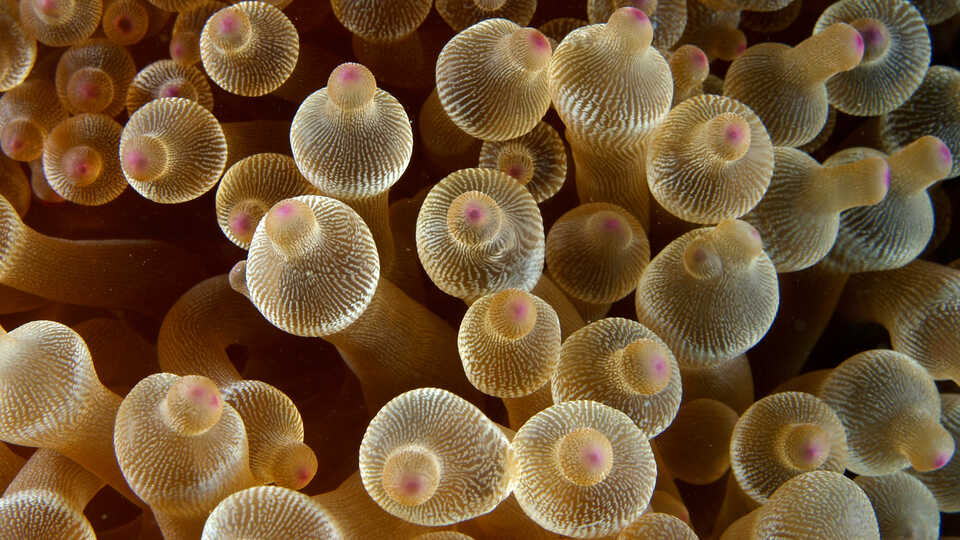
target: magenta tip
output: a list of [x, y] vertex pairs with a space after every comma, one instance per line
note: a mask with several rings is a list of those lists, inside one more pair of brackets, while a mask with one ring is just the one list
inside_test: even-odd
[[161, 97], [166, 97], [170, 98], [182, 96], [182, 88], [178, 85], [167, 85], [161, 89], [160, 94]]
[[542, 51], [550, 49], [550, 44], [543, 34], [539, 32], [531, 32], [529, 39], [531, 46]]
[[606, 218], [603, 222], [603, 227], [606, 231], [611, 232], [618, 232], [621, 228], [621, 224], [620, 220], [612, 217]]
[[228, 13], [220, 17], [219, 22], [219, 31], [224, 34], [230, 34], [234, 33], [237, 29], [239, 25], [237, 17], [233, 15]]
[[951, 150], [945, 144], [941, 142], [940, 148], [939, 150], [941, 158], [944, 162], [948, 163], [952, 163], [953, 158]]
[[858, 32], [855, 36], [855, 45], [858, 52], [858, 53], [862, 54], [864, 50], [864, 40], [860, 33]]
[[230, 228], [234, 233], [242, 236], [250, 234], [252, 227], [252, 223], [249, 216], [246, 214], [239, 214], [230, 218], [229, 223]]
[[658, 355], [653, 357], [653, 367], [656, 374], [661, 376], [665, 373], [666, 367], [666, 363], [662, 357]]
[[294, 214], [295, 208], [293, 204], [289, 203], [281, 203], [276, 206], [275, 211], [275, 215], [282, 217], [288, 217]]
[[636, 8], [630, 7], [625, 8], [629, 14], [630, 13], [633, 17], [639, 21], [644, 21], [648, 20], [648, 16], [641, 10]]
[[149, 166], [149, 159], [144, 151], [136, 149], [131, 149], [124, 153], [123, 160], [126, 169], [135, 174], [145, 171]]

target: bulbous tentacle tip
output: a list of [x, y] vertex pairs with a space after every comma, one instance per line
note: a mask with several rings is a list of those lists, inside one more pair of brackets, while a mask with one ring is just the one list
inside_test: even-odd
[[581, 486], [590, 486], [603, 481], [612, 469], [614, 460], [613, 448], [609, 439], [603, 434], [593, 428], [582, 428], [568, 434], [561, 439], [558, 451], [558, 459], [561, 472], [569, 481]]
[[635, 51], [640, 51], [649, 47], [652, 42], [653, 34], [652, 24], [646, 13], [639, 9], [630, 6], [620, 8], [613, 12], [607, 22], [605, 29], [607, 33], [624, 44], [627, 49]]
[[32, 5], [37, 13], [51, 19], [57, 19], [69, 13], [70, 9], [70, 2], [63, 0], [33, 0]]
[[41, 157], [44, 134], [35, 123], [22, 120], [11, 120], [5, 124], [0, 132], [0, 149], [9, 157], [17, 161], [31, 161]]
[[633, 391], [644, 394], [651, 395], [658, 393], [666, 388], [670, 380], [672, 370], [668, 358], [671, 353], [660, 343], [651, 339], [641, 339], [628, 344], [621, 352], [621, 375], [626, 383]]
[[250, 299], [250, 294], [246, 284], [246, 270], [247, 260], [240, 260], [231, 269], [228, 275], [228, 279], [231, 289]]
[[496, 202], [486, 194], [476, 191], [469, 191], [458, 196], [449, 206], [447, 217], [447, 222], [450, 233], [455, 239], [468, 244], [475, 244], [487, 241], [495, 237], [501, 227], [503, 218], [502, 211]]
[[306, 245], [314, 236], [318, 229], [318, 223], [312, 208], [302, 201], [291, 199], [286, 199], [277, 203], [272, 207], [264, 218], [264, 225], [266, 233], [275, 247], [284, 253], [293, 254]]
[[392, 452], [385, 462], [381, 480], [384, 490], [393, 500], [402, 505], [415, 506], [422, 504], [430, 499], [436, 491], [439, 485], [442, 473], [441, 466], [436, 456], [431, 452], [423, 448], [412, 446], [399, 448]]
[[167, 151], [165, 145], [155, 138], [148, 136], [138, 136], [124, 143], [120, 157], [122, 169], [127, 176], [137, 181], [148, 182], [155, 180], [163, 174], [167, 166]]
[[62, 157], [62, 168], [66, 179], [79, 187], [89, 186], [99, 177], [103, 167], [103, 159], [100, 153], [95, 149], [85, 145], [80, 145], [67, 150]]
[[174, 34], [171, 38], [169, 46], [170, 58], [180, 63], [189, 64], [195, 62], [200, 56], [198, 43], [200, 38], [193, 32], [180, 32]]
[[552, 55], [552, 48], [547, 38], [538, 30], [531, 28], [519, 28], [509, 36], [511, 52], [518, 62], [528, 71], [535, 72], [540, 70], [547, 66]]
[[224, 403], [218, 387], [212, 380], [206, 377], [195, 375], [187, 375], [179, 378], [170, 388], [162, 405], [162, 410], [165, 420], [170, 428], [185, 435], [192, 435], [205, 432], [219, 421], [223, 411]]
[[487, 310], [487, 322], [494, 331], [508, 339], [516, 339], [527, 335], [534, 327], [537, 321], [538, 312], [534, 299], [529, 293], [516, 289], [507, 289], [493, 295]]
[[782, 445], [786, 460], [794, 468], [805, 471], [817, 469], [830, 457], [831, 449], [830, 435], [821, 425], [811, 423], [788, 426]]
[[329, 97], [333, 103], [344, 109], [353, 109], [361, 107], [373, 100], [377, 90], [377, 83], [373, 74], [367, 67], [357, 63], [345, 63], [336, 67], [331, 73], [328, 79], [327, 90]]
[[215, 45], [224, 50], [236, 50], [243, 47], [250, 38], [252, 31], [252, 26], [248, 15], [241, 9], [228, 7], [217, 12], [206, 22], [210, 38]]
[[851, 25], [844, 23], [837, 23], [827, 27], [822, 33], [814, 35], [810, 44], [833, 50], [835, 65], [838, 71], [847, 71], [857, 66], [862, 61], [865, 50], [865, 44], [863, 36]]
[[860, 42], [863, 49], [863, 56], [861, 61], [865, 63], [874, 61], [882, 58], [889, 48], [891, 41], [891, 37], [888, 27], [882, 22], [873, 18], [864, 18], [853, 21], [850, 23], [858, 32], [861, 38]]
[[274, 481], [278, 485], [292, 489], [299, 490], [306, 486], [314, 477], [318, 469], [318, 461], [316, 455], [312, 449], [302, 442], [294, 442], [283, 448], [276, 458], [277, 469], [274, 473]]
[[949, 432], [938, 423], [931, 423], [924, 431], [926, 435], [906, 445], [904, 449], [904, 453], [912, 466], [916, 471], [925, 472], [937, 470], [948, 464], [953, 458], [955, 450], [955, 443]]

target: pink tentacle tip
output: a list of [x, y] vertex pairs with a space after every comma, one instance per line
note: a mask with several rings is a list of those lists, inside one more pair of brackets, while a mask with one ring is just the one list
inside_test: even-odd
[[181, 97], [183, 94], [183, 88], [178, 84], [169, 84], [162, 87], [159, 93], [159, 96], [168, 98]]
[[424, 480], [420, 475], [414, 474], [407, 474], [403, 479], [400, 486], [402, 493], [407, 496], [415, 496], [421, 494], [426, 488], [426, 484]]
[[654, 355], [652, 359], [652, 366], [654, 371], [657, 376], [663, 376], [666, 372], [666, 362], [662, 356], [658, 355]]
[[239, 236], [246, 236], [252, 234], [253, 222], [248, 214], [243, 213], [230, 217], [229, 224], [232, 231]]
[[631, 14], [636, 20], [641, 21], [648, 21], [648, 16], [640, 9], [632, 7], [625, 8], [627, 13]]
[[883, 33], [877, 28], [870, 26], [860, 31], [860, 34], [864, 42], [873, 46], [877, 45], [882, 43], [884, 38]]
[[746, 42], [744, 41], [740, 41], [735, 48], [735, 52], [737, 56], [741, 55], [746, 50], [747, 46]]
[[864, 40], [861, 34], [858, 32], [854, 35], [855, 47], [858, 52], [858, 54], [862, 55], [864, 51]]
[[209, 406], [216, 407], [220, 405], [220, 398], [214, 393], [208, 393], [207, 389], [202, 386], [197, 385], [190, 388], [189, 393], [190, 396], [195, 402], [200, 403], [206, 401]]
[[892, 173], [891, 168], [887, 164], [886, 169], [884, 175], [884, 186], [885, 190], [889, 191], [890, 186], [891, 182], [891, 177]]
[[14, 136], [6, 141], [6, 146], [13, 152], [17, 152], [21, 150], [26, 146], [26, 142], [23, 138], [18, 136]]
[[222, 34], [232, 34], [238, 30], [241, 24], [237, 15], [233, 13], [225, 13], [218, 19], [218, 31]]
[[71, 176], [76, 177], [81, 177], [85, 176], [89, 173], [90, 169], [90, 165], [88, 162], [81, 160], [76, 160], [71, 163], [70, 172]]
[[807, 461], [812, 462], [820, 459], [822, 456], [825, 450], [820, 444], [814, 443], [809, 443], [803, 450], [803, 456]]
[[522, 321], [528, 315], [529, 307], [526, 302], [520, 301], [516, 301], [511, 304], [510, 309], [510, 314], [514, 321]]
[[186, 48], [184, 44], [173, 37], [170, 47], [170, 54], [173, 59], [181, 59], [185, 56], [186, 52]]
[[953, 156], [951, 151], [947, 145], [941, 142], [940, 144], [939, 153], [941, 158], [944, 163], [952, 163], [953, 159]]
[[726, 141], [730, 144], [737, 144], [743, 139], [745, 132], [740, 125], [732, 124], [726, 127], [724, 131], [724, 137]]
[[312, 477], [314, 473], [312, 472], [311, 468], [305, 467], [298, 467], [295, 473], [295, 478], [299, 483], [304, 484]]
[[705, 68], [708, 64], [708, 60], [705, 54], [700, 50], [694, 50], [692, 54], [692, 60], [694, 64], [701, 68]]
[[587, 444], [582, 450], [580, 455], [583, 465], [587, 468], [596, 471], [603, 469], [606, 465], [609, 458], [607, 453], [604, 448], [596, 444]]
[[610, 217], [603, 220], [602, 224], [604, 230], [612, 233], [620, 231], [622, 227], [622, 223], [618, 218]]
[[703, 263], [708, 259], [708, 255], [704, 249], [698, 247], [694, 249], [693, 256], [693, 260], [698, 263]]
[[55, 15], [59, 12], [60, 8], [59, 1], [57, 0], [36, 0], [34, 4], [39, 12], [45, 15]]
[[507, 174], [514, 178], [519, 178], [523, 176], [525, 169], [522, 165], [518, 164], [513, 164], [508, 167]]
[[942, 452], [938, 453], [933, 463], [934, 469], [939, 469], [945, 466], [951, 459], [952, 453]]
[[361, 69], [356, 66], [349, 66], [344, 66], [339, 69], [337, 74], [338, 82], [345, 84], [353, 83], [361, 79]]
[[542, 51], [546, 51], [550, 49], [550, 45], [549, 42], [543, 34], [539, 32], [535, 31], [530, 33], [529, 38], [530, 45], [535, 49]]
[[487, 212], [481, 205], [472, 202], [467, 204], [464, 210], [464, 220], [470, 225], [478, 225], [484, 223], [487, 217]]
[[123, 159], [123, 165], [126, 170], [134, 174], [140, 174], [146, 172], [150, 165], [150, 160], [146, 153], [137, 149], [131, 149], [124, 152]]
[[97, 99], [101, 94], [101, 86], [93, 82], [85, 82], [80, 84], [76, 87], [77, 97], [85, 101], [89, 101]]
[[291, 216], [295, 213], [296, 209], [294, 205], [290, 203], [281, 203], [276, 206], [274, 212], [276, 216], [287, 218]]

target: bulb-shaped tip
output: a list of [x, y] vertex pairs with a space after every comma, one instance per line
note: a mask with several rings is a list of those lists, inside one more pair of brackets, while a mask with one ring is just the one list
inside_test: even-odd
[[277, 457], [273, 476], [277, 485], [295, 490], [299, 490], [308, 484], [316, 474], [318, 466], [317, 457], [311, 448], [302, 442], [294, 442], [281, 449]]
[[33, 0], [32, 3], [35, 12], [47, 19], [55, 20], [71, 13], [73, 9], [73, 2], [66, 0]]
[[257, 225], [268, 209], [265, 206], [260, 200], [253, 199], [249, 199], [236, 204], [231, 210], [227, 220], [227, 224], [234, 236], [238, 239], [249, 244], [252, 238]]
[[620, 351], [620, 371], [624, 381], [631, 391], [649, 395], [657, 394], [667, 387], [671, 374], [671, 368], [668, 358], [669, 353], [663, 344], [651, 339], [640, 339], [631, 343]]
[[685, 249], [683, 255], [683, 262], [685, 271], [691, 276], [700, 279], [708, 279], [719, 276], [722, 271], [722, 262], [716, 250], [704, 239], [696, 239], [689, 244]]
[[708, 121], [705, 126], [709, 147], [724, 160], [733, 161], [740, 159], [750, 147], [751, 141], [750, 125], [743, 117], [735, 113], [728, 112], [719, 114]]
[[448, 230], [455, 239], [465, 244], [473, 245], [492, 240], [501, 229], [503, 216], [501, 210], [495, 201], [486, 194], [476, 191], [470, 191], [460, 195], [450, 204], [447, 215]]
[[383, 488], [390, 497], [398, 503], [407, 506], [416, 506], [428, 501], [435, 493], [440, 481], [441, 473], [441, 466], [436, 456], [425, 449], [414, 446], [397, 448], [388, 456], [384, 465], [381, 480]]
[[930, 418], [924, 418], [914, 422], [907, 435], [901, 443], [901, 451], [916, 471], [923, 472], [937, 470], [949, 463], [953, 456], [955, 449], [955, 442], [950, 433], [937, 420]]
[[541, 32], [532, 28], [519, 28], [507, 37], [508, 49], [513, 57], [523, 69], [532, 72], [538, 72], [546, 67], [552, 55], [552, 49], [548, 40]]
[[38, 125], [33, 122], [21, 119], [14, 119], [5, 123], [0, 132], [0, 147], [7, 156], [18, 161], [31, 161], [40, 157], [42, 153], [44, 134]]
[[851, 25], [844, 23], [836, 23], [798, 44], [792, 51], [796, 58], [809, 66], [809, 74], [813, 80], [823, 82], [838, 72], [847, 71], [857, 66], [862, 60], [865, 49], [864, 40], [860, 33]]
[[246, 45], [252, 34], [252, 26], [249, 17], [245, 11], [239, 8], [231, 6], [218, 11], [207, 21], [205, 29], [213, 45], [223, 51], [236, 51]]
[[653, 36], [653, 28], [649, 17], [642, 10], [632, 7], [622, 7], [612, 13], [605, 27], [605, 34], [615, 40], [623, 50], [638, 54], [650, 46]]
[[527, 185], [533, 178], [535, 167], [534, 163], [529, 153], [521, 151], [516, 152], [504, 151], [500, 155], [497, 161], [497, 168], [515, 179], [522, 185]]
[[273, 246], [281, 253], [290, 257], [307, 250], [314, 242], [320, 226], [311, 207], [301, 201], [293, 199], [285, 199], [275, 204], [269, 211], [264, 219], [265, 231]]
[[103, 169], [103, 160], [101, 154], [95, 149], [85, 145], [80, 145], [69, 149], [62, 155], [62, 169], [67, 180], [79, 187], [87, 186], [93, 183], [99, 176]]
[[614, 459], [613, 448], [608, 438], [600, 432], [591, 428], [581, 428], [566, 435], [560, 441], [557, 453], [559, 466], [562, 473], [569, 481], [581, 486], [591, 486], [603, 481], [612, 469]]
[[373, 73], [363, 65], [355, 63], [343, 63], [333, 70], [328, 80], [327, 90], [330, 100], [341, 109], [352, 110], [362, 107], [372, 101], [377, 91], [377, 84]]
[[888, 28], [884, 23], [874, 18], [863, 18], [852, 21], [850, 24], [859, 32], [863, 42], [863, 52], [862, 63], [868, 63], [880, 59], [885, 55], [891, 43], [891, 36]]
[[250, 294], [246, 284], [246, 260], [240, 260], [231, 269], [228, 275], [228, 279], [231, 289], [250, 299]]
[[830, 434], [819, 424], [806, 423], [785, 426], [782, 431], [780, 443], [778, 447], [783, 453], [782, 458], [785, 463], [798, 470], [805, 471], [817, 469], [830, 457], [831, 447]]
[[631, 224], [622, 213], [610, 210], [599, 210], [588, 218], [586, 224], [587, 232], [597, 245], [618, 250], [626, 249], [633, 242], [634, 236]]
[[951, 150], [937, 137], [929, 135], [919, 138], [890, 156], [888, 160], [894, 175], [893, 182], [895, 188], [905, 195], [918, 194], [950, 174], [953, 159]]
[[488, 325], [493, 331], [507, 339], [518, 339], [527, 335], [535, 326], [537, 319], [537, 308], [533, 297], [529, 293], [516, 289], [509, 289], [493, 294], [486, 315]]
[[132, 138], [124, 143], [121, 162], [124, 173], [135, 180], [142, 182], [149, 182], [157, 179], [166, 171], [167, 163], [167, 147], [159, 138], [147, 135], [142, 135]]
[[206, 377], [194, 375], [188, 375], [180, 378], [170, 389], [161, 405], [163, 418], [167, 424], [173, 431], [186, 436], [199, 434], [208, 430], [220, 420], [224, 403], [219, 390], [215, 383]]
[[170, 40], [169, 49], [170, 58], [182, 64], [190, 64], [200, 57], [199, 46], [199, 37], [195, 32], [181, 31], [173, 34]]
[[71, 107], [75, 110], [83, 112], [97, 113], [105, 110], [114, 100], [114, 87], [113, 80], [110, 75], [101, 69], [92, 67], [85, 67], [74, 72], [67, 81], [66, 95]]
[[742, 260], [752, 260], [763, 253], [763, 245], [761, 237], [757, 229], [745, 221], [732, 219], [723, 221], [716, 226], [715, 233], [718, 237], [719, 241], [726, 243], [735, 249], [731, 250]]

